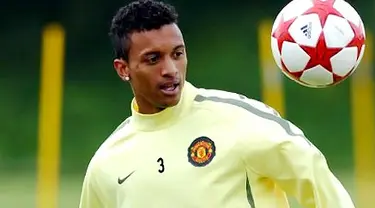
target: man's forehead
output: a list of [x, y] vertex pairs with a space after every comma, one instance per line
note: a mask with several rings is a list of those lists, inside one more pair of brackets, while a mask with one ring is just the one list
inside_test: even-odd
[[183, 44], [183, 37], [180, 30], [177, 25], [173, 24], [169, 24], [171, 25], [166, 25], [156, 30], [153, 30], [138, 32], [133, 33], [130, 37], [131, 42], [133, 47], [139, 48], [141, 51], [142, 49], [140, 48], [156, 47], [163, 47], [167, 46], [172, 47]]

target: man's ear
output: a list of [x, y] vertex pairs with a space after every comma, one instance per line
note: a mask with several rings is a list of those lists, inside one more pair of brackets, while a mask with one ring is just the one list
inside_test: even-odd
[[115, 59], [113, 63], [115, 69], [118, 75], [121, 79], [125, 81], [129, 81], [130, 79], [130, 74], [128, 64], [125, 60], [121, 59]]

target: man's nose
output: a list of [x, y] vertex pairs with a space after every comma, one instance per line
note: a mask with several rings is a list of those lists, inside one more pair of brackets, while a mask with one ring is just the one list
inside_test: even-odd
[[164, 65], [163, 66], [161, 70], [161, 75], [164, 76], [175, 76], [177, 74], [178, 70], [176, 64], [175, 65], [174, 61], [169, 59], [170, 60], [166, 60]]

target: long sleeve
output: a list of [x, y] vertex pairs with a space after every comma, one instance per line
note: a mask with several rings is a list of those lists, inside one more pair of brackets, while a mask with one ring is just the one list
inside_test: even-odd
[[281, 143], [276, 151], [276, 155], [279, 159], [280, 165], [276, 172], [265, 172], [267, 176], [273, 179], [287, 194], [295, 197], [301, 205], [307, 208], [330, 208], [334, 207], [341, 208], [353, 208], [354, 206], [352, 201], [348, 193], [339, 181], [330, 170], [324, 157], [314, 146], [303, 144], [304, 139], [299, 137], [300, 138], [291, 138]]
[[260, 127], [257, 130], [257, 136], [251, 135], [252, 139], [246, 139], [245, 144], [241, 145], [244, 147], [245, 161], [248, 167], [262, 177], [270, 179], [286, 192], [287, 195], [295, 197], [302, 206], [306, 208], [355, 208], [350, 196], [343, 186], [330, 170], [323, 154], [312, 144], [305, 138], [302, 131], [290, 122], [274, 115], [270, 115], [268, 120], [258, 123]]
[[93, 169], [89, 166], [86, 173], [83, 184], [80, 201], [79, 208], [104, 208], [103, 202], [103, 198], [101, 198], [97, 183], [94, 173]]

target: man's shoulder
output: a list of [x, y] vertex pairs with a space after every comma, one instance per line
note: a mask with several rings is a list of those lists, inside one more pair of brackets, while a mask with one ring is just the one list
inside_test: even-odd
[[[300, 136], [304, 137], [304, 133], [300, 128], [290, 121], [282, 117], [279, 112], [272, 107], [261, 101], [254, 99], [248, 98], [247, 96], [236, 93], [221, 90], [211, 89], [199, 89], [199, 92], [197, 96], [196, 101], [201, 102], [209, 102], [213, 103], [208, 108], [215, 109], [212, 105], [224, 105], [226, 107], [218, 110], [226, 110], [228, 117], [233, 117], [240, 122], [245, 122], [246, 125], [251, 124], [257, 132], [264, 135], [285, 134], [291, 136]], [[214, 115], [219, 114], [217, 110]]]
[[204, 105], [208, 105], [214, 109], [214, 106], [217, 106], [219, 110], [224, 109], [233, 110], [242, 113], [247, 112], [243, 115], [250, 115], [258, 117], [264, 117], [266, 113], [266, 115], [271, 116], [275, 116], [280, 117], [280, 114], [273, 108], [266, 104], [261, 101], [257, 100], [253, 98], [250, 98], [242, 94], [237, 93], [223, 90], [199, 88], [198, 93], [195, 99], [195, 102], [200, 103]]
[[110, 138], [113, 134], [114, 135], [120, 131], [122, 131], [127, 128], [128, 128], [128, 124], [130, 123], [131, 117], [131, 116], [127, 118], [122, 122], [121, 121], [120, 125], [117, 126], [110, 136]]
[[127, 140], [128, 136], [131, 131], [131, 128], [129, 128], [130, 121], [131, 117], [126, 118], [121, 124], [117, 126], [113, 132], [109, 135], [99, 147], [95, 153], [93, 158], [104, 157], [114, 148], [119, 145], [123, 144]]
[[[129, 139], [129, 135], [133, 132], [129, 126], [131, 117], [130, 117], [121, 122], [114, 130], [100, 145], [95, 152], [91, 158], [88, 165], [88, 172], [95, 172], [96, 175], [101, 172], [110, 170], [112, 167], [111, 162], [116, 161], [115, 159], [119, 157], [119, 151], [115, 150], [119, 148], [123, 148], [123, 145], [127, 145]], [[106, 166], [108, 168], [102, 168]]]

